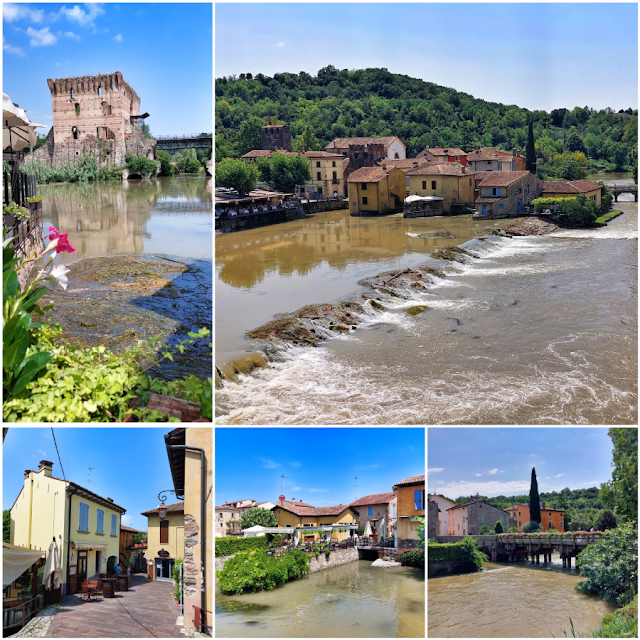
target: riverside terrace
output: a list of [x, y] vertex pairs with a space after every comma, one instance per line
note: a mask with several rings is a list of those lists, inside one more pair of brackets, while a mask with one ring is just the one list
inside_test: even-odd
[[[551, 555], [553, 551], [558, 551], [563, 562], [563, 567], [571, 568], [571, 558], [575, 557], [589, 545], [602, 540], [603, 533], [576, 532], [561, 534], [530, 534], [514, 533], [491, 535], [476, 535], [472, 536], [477, 542], [480, 550], [488, 555], [492, 561], [506, 561], [510, 562], [525, 561], [530, 555], [532, 564], [540, 564], [540, 555], [542, 554], [544, 564], [551, 561]], [[438, 536], [434, 539], [440, 543], [454, 543], [463, 540], [464, 536]]]

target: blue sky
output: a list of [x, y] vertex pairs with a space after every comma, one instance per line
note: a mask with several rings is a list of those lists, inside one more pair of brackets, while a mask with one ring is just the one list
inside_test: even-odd
[[[140, 512], [158, 507], [158, 493], [160, 489], [174, 489], [163, 436], [173, 429], [167, 428], [73, 428], [57, 427], [54, 431], [66, 479], [90, 490], [104, 498], [110, 497], [128, 512], [122, 517], [122, 524], [143, 531], [147, 531], [147, 518]], [[52, 476], [63, 478], [50, 427], [20, 428], [10, 427], [3, 444], [3, 509], [10, 509], [24, 484], [24, 469], [38, 471], [40, 459], [53, 461]], [[174, 494], [168, 494], [167, 504], [177, 501]], [[91, 484], [86, 483], [90, 467], [98, 467], [91, 471]]]
[[425, 428], [226, 428], [216, 427], [215, 434], [216, 467], [215, 474], [216, 506], [232, 500], [254, 499], [259, 502], [278, 502], [281, 476], [285, 475], [283, 493], [288, 500], [293, 498], [315, 506], [328, 506], [352, 503], [355, 498], [353, 478], [357, 477], [357, 497], [371, 494], [391, 492], [394, 484], [410, 476], [425, 474]]
[[232, 3], [215, 5], [216, 38], [215, 77], [251, 71], [271, 76], [276, 72], [307, 72], [315, 76], [318, 70], [330, 64], [340, 69], [379, 67], [468, 93], [477, 98], [548, 111], [560, 107], [590, 106], [597, 109], [638, 107], [637, 63], [638, 11], [637, 3], [506, 3], [324, 4]]
[[[146, 121], [154, 134], [212, 132], [212, 3], [113, 3], [83, 4], [3, 3], [3, 91], [28, 112], [32, 121], [52, 126], [51, 96], [47, 84], [47, 77], [52, 79], [121, 71], [125, 80], [135, 89], [141, 100], [141, 113], [147, 112], [151, 115]], [[41, 128], [40, 133], [46, 135], [47, 130]]]
[[531, 468], [535, 466], [540, 491], [559, 491], [564, 488], [581, 489], [597, 486], [611, 478], [612, 447], [607, 428], [428, 428], [428, 492], [442, 494], [452, 499], [477, 493], [487, 496], [528, 494], [530, 488]]

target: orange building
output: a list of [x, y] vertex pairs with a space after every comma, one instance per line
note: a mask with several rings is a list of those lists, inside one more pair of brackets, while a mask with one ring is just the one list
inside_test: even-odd
[[[547, 506], [543, 500], [540, 504], [541, 520], [541, 524], [543, 531], [554, 529], [560, 532], [564, 532], [564, 515], [565, 511], [557, 509], [555, 502], [552, 508]], [[516, 526], [520, 532], [524, 524], [530, 521], [530, 513], [528, 504], [518, 504], [514, 506], [504, 509], [510, 515], [509, 522], [509, 526]]]

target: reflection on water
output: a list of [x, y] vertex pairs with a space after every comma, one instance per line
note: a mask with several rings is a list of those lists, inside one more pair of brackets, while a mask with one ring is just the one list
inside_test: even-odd
[[518, 564], [486, 563], [483, 572], [433, 578], [428, 581], [429, 615], [429, 637], [510, 638], [562, 637], [562, 628], [570, 632], [570, 617], [577, 632], [587, 635], [597, 628], [603, 616], [616, 608], [596, 596], [584, 595], [573, 588], [580, 579], [575, 570], [558, 570], [559, 555], [555, 552], [552, 556], [553, 567], [529, 566]]
[[68, 236], [76, 251], [72, 254], [61, 254], [58, 259], [68, 263], [82, 258], [124, 254], [164, 254], [188, 258], [210, 258], [212, 231], [212, 178], [180, 176], [130, 181], [78, 183], [40, 186], [38, 191], [43, 198], [43, 214], [45, 234], [50, 224]]
[[424, 571], [407, 567], [384, 569], [371, 567], [371, 561], [360, 560], [309, 575], [300, 580], [288, 583], [269, 592], [226, 596], [216, 587], [216, 608], [215, 637], [240, 637], [244, 638], [267, 637], [292, 638], [315, 637], [385, 637], [425, 637], [425, 608]]

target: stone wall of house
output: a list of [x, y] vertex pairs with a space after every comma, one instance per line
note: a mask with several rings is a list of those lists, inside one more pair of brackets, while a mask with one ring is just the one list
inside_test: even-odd
[[428, 503], [428, 538], [434, 538], [438, 533], [438, 526], [439, 522], [438, 515], [438, 506], [436, 502], [430, 501]]
[[215, 571], [218, 571], [223, 569], [226, 562], [228, 560], [234, 557], [235, 555], [236, 554], [232, 554], [232, 555], [220, 557], [216, 557], [215, 560]]
[[[393, 517], [393, 507], [397, 502], [397, 498], [393, 498], [391, 502], [388, 503], [359, 506], [353, 507], [358, 513], [358, 526], [365, 528], [367, 520], [371, 521], [372, 531], [374, 528], [374, 520], [378, 522], [375, 523], [375, 530], [377, 533], [380, 523], [380, 519], [384, 517], [388, 532], [390, 525], [395, 526], [395, 520]], [[368, 515], [368, 510], [370, 506], [372, 509], [372, 515]]]
[[200, 568], [196, 563], [194, 556], [194, 546], [199, 545], [199, 527], [195, 518], [191, 515], [185, 513], [184, 518], [184, 572], [183, 576], [184, 580], [184, 594], [186, 598], [200, 592]]
[[310, 563], [311, 572], [315, 572], [359, 560], [358, 549], [356, 548], [333, 551], [327, 560], [324, 554], [322, 554], [316, 558], [312, 556]]
[[397, 550], [407, 550], [418, 549], [420, 540], [419, 539], [415, 539], [397, 538]]
[[483, 525], [487, 525], [493, 531], [498, 520], [502, 522], [505, 531], [508, 531], [508, 522], [509, 516], [507, 512], [482, 502], [477, 502], [468, 505], [468, 533], [471, 535], [479, 535], [480, 530]]

